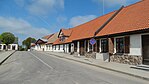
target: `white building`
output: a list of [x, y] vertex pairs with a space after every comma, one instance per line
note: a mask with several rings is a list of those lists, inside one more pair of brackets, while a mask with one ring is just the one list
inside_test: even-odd
[[54, 51], [53, 47], [54, 49], [53, 43], [56, 39], [57, 41], [58, 35], [58, 33], [53, 33], [55, 34], [52, 34], [42, 37], [42, 39], [38, 39], [35, 44], [36, 45], [32, 45], [31, 48], [32, 50], [41, 51]]
[[18, 42], [18, 38], [16, 36], [15, 41], [13, 44], [9, 44], [7, 47], [5, 43], [4, 45], [0, 40], [0, 50], [7, 50], [5, 49], [12, 50], [18, 50], [19, 47]]
[[18, 50], [18, 44], [9, 44], [7, 48], [6, 44], [0, 44], [0, 50], [6, 50], [8, 47], [8, 50]]

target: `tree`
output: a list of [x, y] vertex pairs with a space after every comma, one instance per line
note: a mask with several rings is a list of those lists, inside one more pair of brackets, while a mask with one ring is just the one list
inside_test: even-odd
[[19, 51], [26, 51], [24, 50], [26, 49], [21, 46], [19, 46]]
[[2, 43], [6, 44], [6, 51], [8, 48], [7, 49], [8, 45], [14, 43], [15, 39], [15, 38], [14, 34], [13, 34], [9, 32], [5, 32], [1, 34], [0, 38], [2, 42]]
[[22, 43], [25, 47], [26, 50], [30, 49], [31, 43], [35, 43], [36, 41], [36, 39], [34, 38], [29, 37], [22, 42]]

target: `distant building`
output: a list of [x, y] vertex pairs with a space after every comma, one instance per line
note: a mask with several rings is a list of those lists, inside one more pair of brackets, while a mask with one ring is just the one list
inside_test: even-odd
[[6, 48], [8, 48], [8, 50], [18, 50], [18, 37], [16, 37], [14, 43], [13, 44], [9, 44], [8, 47], [6, 47], [6, 44], [3, 44], [1, 41], [0, 39], [0, 50], [6, 50]]
[[56, 46], [52, 45], [54, 44], [52, 43], [56, 41], [58, 37], [58, 33], [54, 33], [43, 37], [42, 38], [37, 40], [35, 44], [32, 43], [31, 46], [31, 50], [42, 51], [53, 51], [53, 48]]

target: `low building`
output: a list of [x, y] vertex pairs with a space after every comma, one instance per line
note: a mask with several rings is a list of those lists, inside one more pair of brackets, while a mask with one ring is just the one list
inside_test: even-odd
[[72, 33], [72, 29], [61, 29], [58, 34], [58, 38], [53, 44], [53, 46], [55, 46], [53, 50], [56, 52], [60, 52], [69, 53], [71, 52], [71, 40], [69, 43], [68, 39]]
[[48, 37], [48, 42], [45, 44], [47, 48], [46, 47], [46, 51], [54, 51], [55, 49], [54, 50], [55, 46], [53, 44], [58, 38], [58, 33], [56, 33], [52, 34], [52, 35], [49, 39]]
[[35, 50], [40, 51], [45, 51], [46, 49], [46, 47], [45, 42], [46, 44], [48, 40], [46, 39], [38, 39], [35, 44], [37, 45], [35, 46], [33, 46]]
[[81, 56], [91, 57], [96, 59], [100, 59], [104, 61], [115, 62], [129, 64], [135, 65], [144, 64], [149, 64], [149, 38], [149, 9], [149, 0], [144, 0], [139, 2], [138, 2], [129, 6], [123, 7], [123, 5], [120, 9], [110, 13], [106, 14], [95, 19], [75, 27], [67, 29], [61, 29], [59, 32], [58, 37], [56, 41], [52, 43], [52, 51], [57, 52], [62, 52], [69, 53]]
[[58, 37], [58, 33], [53, 33], [55, 34], [52, 34], [42, 37], [42, 39], [38, 39], [35, 44], [36, 45], [32, 45], [31, 48], [32, 50], [41, 51], [56, 51], [54, 49], [55, 45], [54, 47], [53, 42], [55, 42], [56, 41]]
[[[75, 52], [79, 55], [84, 55], [87, 57], [91, 57], [104, 60], [105, 61], [109, 61], [135, 65], [144, 64], [149, 64], [148, 46], [149, 28], [149, 24], [148, 26], [149, 20], [148, 21], [149, 15], [149, 2], [148, 0], [144, 0], [131, 5], [126, 7], [122, 7], [118, 10], [102, 16], [83, 24], [70, 29], [68, 29], [72, 31], [70, 36], [63, 42], [63, 41], [60, 36], [58, 41], [54, 43], [57, 47], [54, 49], [60, 50], [60, 47], [57, 45], [67, 45], [68, 49], [68, 52]], [[96, 44], [91, 46], [90, 42], [91, 38], [96, 40]], [[64, 37], [62, 30], [60, 33], [62, 32], [62, 39]]]
[[139, 64], [149, 64], [149, 49], [148, 45], [149, 47], [148, 41], [149, 43], [149, 18], [149, 2], [148, 0], [144, 0], [135, 4], [125, 7], [117, 14], [115, 18], [111, 21], [102, 29], [95, 35], [99, 38], [105, 39], [100, 41], [102, 41], [108, 42], [106, 43], [103, 42], [101, 45], [105, 45], [103, 46], [108, 48], [105, 49], [105, 48], [102, 49], [108, 52], [106, 53], [110, 53], [110, 61], [115, 62], [123, 63], [128, 64], [138, 65]]
[[0, 50], [7, 50], [5, 49], [12, 50], [18, 50], [18, 46], [19, 48], [18, 43], [18, 38], [16, 36], [14, 43], [13, 44], [9, 44], [7, 47], [5, 43], [4, 45], [0, 40]]
[[30, 51], [31, 49], [31, 51], [35, 51], [36, 49], [36, 44], [35, 43], [31, 43]]

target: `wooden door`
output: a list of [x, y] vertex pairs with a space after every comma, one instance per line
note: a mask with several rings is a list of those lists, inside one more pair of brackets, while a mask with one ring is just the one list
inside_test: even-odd
[[143, 64], [148, 64], [149, 66], [149, 35], [143, 35], [142, 38], [142, 48], [143, 60]]
[[112, 54], [114, 53], [114, 38], [109, 38], [109, 53]]
[[84, 55], [85, 50], [84, 47], [84, 41], [80, 41], [80, 50], [79, 48], [80, 52], [79, 51], [80, 55]]

